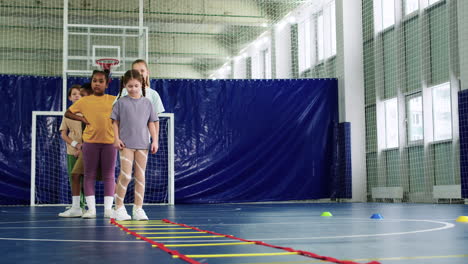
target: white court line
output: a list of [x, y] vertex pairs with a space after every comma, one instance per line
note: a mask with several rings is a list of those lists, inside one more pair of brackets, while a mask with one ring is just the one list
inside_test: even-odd
[[[439, 224], [443, 225], [442, 227], [427, 229], [403, 232], [382, 233], [376, 234], [349, 235], [339, 236], [313, 237], [285, 238], [262, 238], [248, 239], [246, 240], [261, 241], [280, 241], [291, 240], [295, 241], [300, 240], [313, 240], [330, 239], [353, 238], [369, 237], [388, 236], [405, 235], [419, 233], [424, 233], [437, 231], [452, 228], [456, 225], [444, 222], [429, 220], [400, 219], [399, 220], [403, 222], [405, 221], [414, 222], [426, 222]], [[100, 243], [124, 243], [145, 242], [143, 241], [112, 241], [90, 240], [80, 240], [46, 239], [33, 239], [19, 238], [1, 238], [0, 236], [0, 240], [10, 240], [31, 241], [54, 242], [65, 242]], [[184, 242], [206, 242], [225, 241], [227, 240], [184, 240]], [[178, 240], [168, 240], [164, 242], [181, 242]]]
[[[22, 221], [4, 222], [0, 222], [0, 224], [11, 224], [24, 223], [28, 223], [45, 222], [72, 222], [72, 219], [57, 219], [53, 220], [38, 220]], [[80, 218], [76, 218], [74, 219], [78, 219]]]
[[[295, 240], [308, 240], [327, 239], [350, 238], [371, 237], [386, 236], [403, 235], [419, 233], [422, 233], [438, 231], [446, 229], [452, 228], [456, 225], [449, 223], [430, 220], [416, 220], [400, 219], [403, 221], [418, 221], [429, 222], [433, 223], [442, 224], [443, 226], [441, 227], [429, 229], [425, 229], [413, 231], [401, 232], [386, 233], [374, 234], [352, 235], [338, 236], [318, 237], [310, 238], [295, 238]], [[286, 238], [270, 239], [266, 238], [268, 239], [263, 239], [264, 241], [271, 240], [277, 241], [282, 240], [288, 240], [291, 238]], [[255, 239], [250, 239], [253, 240], [257, 240]]]
[[50, 242], [69, 242], [88, 243], [142, 243], [142, 242], [146, 243], [148, 242], [140, 240], [132, 241], [122, 241], [102, 240], [74, 240], [54, 239], [37, 239], [17, 238], [0, 238], [0, 240], [6, 240], [25, 241], [31, 241]]
[[[265, 223], [261, 222], [251, 223], [226, 223], [188, 224], [189, 225], [200, 227], [201, 226], [244, 226], [271, 225], [308, 225], [312, 224], [317, 225], [347, 225], [350, 223], [374, 223], [378, 224], [383, 223], [398, 223], [404, 221], [411, 221], [415, 222], [422, 221], [428, 221], [430, 220], [418, 219], [385, 219], [379, 220], [364, 218], [321, 218], [325, 221], [321, 221], [313, 222], [315, 221], [299, 222], [271, 222]], [[10, 226], [6, 227], [0, 227], [0, 229], [16, 229], [53, 228], [72, 228], [95, 227], [116, 227], [114, 226], [98, 226], [86, 225], [81, 226], [77, 226], [47, 227], [21, 227]], [[27, 221], [23, 221], [28, 223], [33, 222], [58, 221], [62, 221], [72, 223], [78, 223], [81, 221], [77, 221], [71, 222], [69, 218], [68, 220], [49, 220]], [[447, 221], [455, 221], [455, 219], [436, 219], [434, 220]], [[19, 223], [24, 223], [22, 222], [4, 222], [5, 224], [8, 223], [12, 224]], [[334, 222], [340, 220], [351, 220], [353, 221], [341, 222]]]

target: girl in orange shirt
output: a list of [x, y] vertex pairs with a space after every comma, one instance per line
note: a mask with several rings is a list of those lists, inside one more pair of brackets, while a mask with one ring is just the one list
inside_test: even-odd
[[[116, 150], [113, 146], [114, 140], [114, 135], [112, 123], [110, 116], [112, 112], [112, 105], [116, 97], [104, 93], [108, 86], [109, 79], [108, 72], [95, 70], [91, 77], [91, 84], [94, 94], [89, 96], [84, 97], [73, 104], [65, 113], [65, 117], [83, 122], [87, 125], [83, 133], [83, 144], [82, 148], [84, 165], [84, 192], [88, 210], [83, 214], [82, 218], [96, 218], [95, 193], [96, 172], [100, 165], [104, 186], [104, 217], [110, 218], [111, 217], [115, 188], [115, 176]], [[78, 112], [83, 116], [77, 115]]]

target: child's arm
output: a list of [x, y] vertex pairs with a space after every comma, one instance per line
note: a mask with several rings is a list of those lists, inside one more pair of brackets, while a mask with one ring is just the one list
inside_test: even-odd
[[62, 130], [61, 131], [61, 138], [68, 144], [75, 148], [75, 152], [74, 156], [77, 157], [78, 157], [79, 154], [82, 147], [82, 144], [75, 141], [71, 139], [68, 135], [68, 130], [66, 129]]
[[121, 150], [126, 147], [125, 146], [125, 145], [121, 140], [119, 136], [119, 121], [117, 120], [112, 120], [113, 125], [114, 137], [114, 147], [120, 150]]
[[65, 114], [65, 118], [66, 116], [67, 118], [75, 120], [80, 121], [88, 125], [89, 125], [89, 123], [84, 116], [80, 116], [73, 113], [68, 109]]
[[158, 151], [159, 143], [158, 144], [159, 136], [159, 121], [155, 122], [150, 122], [152, 121], [148, 122], [148, 127], [152, 138], [151, 149], [151, 153], [154, 154]]

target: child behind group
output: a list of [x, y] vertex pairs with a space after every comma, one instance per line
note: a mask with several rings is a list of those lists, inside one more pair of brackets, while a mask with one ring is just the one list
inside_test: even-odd
[[[72, 184], [71, 182], [72, 200], [72, 206], [66, 211], [59, 214], [60, 217], [81, 217], [84, 211], [86, 205], [84, 195], [82, 190], [82, 186], [84, 174], [83, 156], [82, 151], [79, 151], [79, 155], [75, 163], [71, 172]], [[92, 95], [93, 91], [90, 83], [86, 83], [81, 86], [80, 92], [81, 97]], [[83, 132], [86, 126], [83, 122], [71, 120], [72, 122], [76, 122], [80, 123], [81, 127], [81, 133]], [[99, 168], [97, 172], [97, 179], [98, 181], [102, 180], [102, 176]]]
[[[113, 216], [116, 220], [128, 220], [132, 219], [128, 214], [123, 203], [128, 185], [131, 179], [132, 170], [134, 165], [135, 187], [134, 206], [133, 210], [133, 220], [149, 220], [142, 207], [144, 198], [145, 186], [145, 172], [147, 160], [148, 147], [153, 154], [157, 152], [158, 146], [158, 131], [155, 125], [158, 121], [158, 117], [149, 99], [145, 98], [146, 83], [142, 75], [136, 70], [128, 70], [122, 78], [121, 83], [121, 87], [117, 101], [114, 106], [111, 117], [113, 121], [114, 135], [115, 139], [114, 146], [120, 150], [120, 163], [121, 169], [116, 190], [115, 199], [115, 208]], [[123, 89], [126, 88], [128, 95], [121, 97]], [[152, 142], [150, 145], [149, 135], [151, 134]]]
[[[116, 151], [113, 146], [114, 138], [114, 134], [111, 121], [109, 117], [112, 112], [112, 106], [115, 96], [109, 95], [104, 93], [108, 86], [109, 77], [107, 72], [95, 70], [92, 74], [91, 79], [91, 86], [94, 94], [83, 98], [71, 106], [65, 114], [66, 117], [83, 122], [87, 125], [83, 133], [83, 145], [82, 149], [83, 153], [84, 169], [84, 191], [88, 210], [83, 214], [82, 218], [96, 218], [95, 189], [96, 176], [99, 166], [100, 166], [104, 184], [104, 217], [110, 218], [112, 211], [112, 207], [115, 189], [115, 173]], [[77, 115], [79, 112], [82, 116]]]
[[[67, 156], [67, 170], [69, 177], [70, 188], [72, 189], [72, 202], [73, 200], [72, 208], [64, 212], [59, 214], [60, 217], [78, 217], [82, 215], [82, 211], [85, 207], [84, 196], [79, 189], [77, 193], [73, 193], [73, 180], [72, 171], [74, 167], [81, 152], [82, 140], [82, 129], [81, 122], [77, 121], [64, 117], [60, 126], [61, 135], [62, 139], [66, 142]], [[77, 84], [72, 85], [68, 92], [68, 98], [73, 104], [78, 101], [81, 97], [81, 85]]]
[[[165, 111], [165, 109], [162, 103], [160, 96], [157, 91], [150, 88], [150, 82], [149, 75], [150, 73], [146, 61], [141, 59], [136, 59], [132, 64], [132, 70], [136, 70], [142, 75], [143, 79], [145, 82], [145, 87], [143, 87], [145, 91], [145, 95], [142, 95], [147, 98], [151, 101], [151, 102], [154, 109], [157, 114], [159, 114]], [[126, 89], [123, 89], [120, 96], [123, 97], [129, 94]], [[157, 129], [159, 132], [159, 123], [155, 123]]]

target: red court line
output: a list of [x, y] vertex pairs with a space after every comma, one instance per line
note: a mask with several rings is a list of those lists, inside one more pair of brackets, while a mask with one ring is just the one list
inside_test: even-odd
[[[255, 244], [284, 250], [290, 252], [295, 252], [301, 255], [312, 258], [330, 262], [341, 264], [361, 264], [356, 262], [336, 259], [336, 258], [326, 256], [322, 256], [314, 253], [285, 247], [277, 246], [265, 243], [261, 241], [253, 241], [235, 237], [231, 235], [227, 235], [205, 230], [179, 223], [176, 223], [166, 219], [163, 219], [164, 222], [185, 227], [190, 228], [197, 231], [205, 232], [216, 235], [220, 235], [229, 238], [245, 242], [254, 242]], [[372, 261], [364, 264], [379, 264], [381, 263], [376, 261]]]
[[115, 225], [121, 228], [126, 232], [153, 245], [155, 245], [160, 249], [171, 255], [175, 255], [177, 256], [188, 263], [193, 264], [207, 264], [205, 263], [201, 263], [193, 259], [186, 256], [186, 255], [182, 254], [175, 250], [172, 250], [166, 247], [165, 246], [164, 244], [156, 242], [143, 236], [141, 236], [135, 232], [129, 230], [129, 229], [118, 223], [112, 218], [110, 221], [110, 223]]

